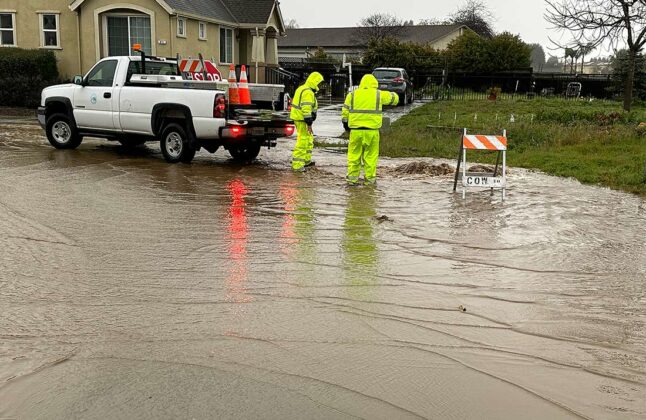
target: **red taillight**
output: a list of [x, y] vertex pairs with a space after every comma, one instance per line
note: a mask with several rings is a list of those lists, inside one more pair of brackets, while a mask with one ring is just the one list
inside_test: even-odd
[[226, 118], [226, 100], [224, 95], [220, 94], [216, 96], [214, 106], [213, 113], [213, 117], [216, 118]]
[[293, 125], [287, 125], [285, 128], [285, 135], [288, 136], [288, 137], [293, 135], [295, 131], [295, 126]]
[[238, 126], [233, 126], [231, 127], [230, 128], [230, 132], [233, 137], [237, 137], [241, 135], [243, 132], [243, 128]]
[[291, 111], [292, 107], [292, 99], [290, 98], [288, 99], [288, 103], [287, 110], [290, 111]]
[[395, 83], [404, 83], [405, 81], [405, 79], [401, 77], [397, 77], [392, 81]]

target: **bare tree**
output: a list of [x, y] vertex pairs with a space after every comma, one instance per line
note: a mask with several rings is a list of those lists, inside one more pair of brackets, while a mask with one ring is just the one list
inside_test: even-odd
[[292, 19], [294, 18], [290, 19], [286, 22], [285, 27], [287, 29], [296, 29], [300, 28], [300, 26], [296, 19]]
[[362, 45], [366, 45], [374, 41], [381, 41], [387, 38], [397, 38], [406, 32], [406, 27], [405, 22], [393, 15], [382, 13], [378, 13], [368, 16], [360, 21], [354, 35], [355, 40]]
[[437, 25], [441, 25], [450, 24], [445, 20], [444, 20], [436, 18], [430, 18], [428, 19], [423, 19], [419, 20], [418, 25], [420, 26]]
[[573, 36], [572, 46], [579, 46], [583, 45], [595, 48], [608, 43], [615, 49], [626, 46], [628, 50], [628, 56], [629, 70], [626, 77], [624, 91], [623, 106], [626, 111], [631, 111], [635, 81], [635, 73], [637, 57], [646, 45], [646, 0], [546, 0], [548, 7], [545, 17], [547, 21], [562, 31], [568, 32]]
[[459, 8], [456, 12], [449, 17], [448, 23], [465, 25], [482, 37], [491, 39], [495, 36], [495, 32], [493, 29], [494, 16], [487, 6], [481, 0], [468, 0], [464, 5]]

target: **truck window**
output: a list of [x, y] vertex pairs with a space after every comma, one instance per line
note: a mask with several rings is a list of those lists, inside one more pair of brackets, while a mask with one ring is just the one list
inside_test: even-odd
[[87, 80], [87, 86], [100, 86], [109, 87], [113, 86], [115, 72], [118, 64], [117, 60], [108, 60], [102, 62], [98, 64], [92, 69], [88, 75]]
[[[173, 62], [146, 61], [145, 74], [150, 75], [179, 75], [177, 71], [177, 65]], [[126, 81], [129, 83], [132, 76], [136, 74], [143, 74], [141, 63], [140, 61], [131, 61], [128, 68], [127, 77]]]

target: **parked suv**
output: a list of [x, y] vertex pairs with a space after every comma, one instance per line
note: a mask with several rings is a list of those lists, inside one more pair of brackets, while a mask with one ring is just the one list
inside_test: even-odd
[[401, 68], [377, 68], [372, 73], [379, 82], [379, 89], [396, 93], [399, 95], [399, 105], [411, 104], [414, 100], [414, 86], [405, 69]]

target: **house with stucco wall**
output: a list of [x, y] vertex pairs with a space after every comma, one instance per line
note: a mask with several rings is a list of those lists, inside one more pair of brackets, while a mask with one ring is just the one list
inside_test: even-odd
[[275, 0], [129, 0], [2, 0], [0, 4], [0, 48], [11, 47], [52, 50], [57, 58], [61, 76], [68, 78], [76, 74], [84, 74], [100, 59], [108, 56], [131, 55], [133, 44], [140, 44], [147, 54], [162, 57], [175, 57], [177, 53], [184, 58], [195, 57], [201, 52], [206, 59], [212, 59], [225, 76], [230, 64], [248, 64], [253, 74], [258, 63], [258, 81], [263, 81], [266, 68], [276, 67], [278, 63], [278, 38], [286, 33], [279, 2]]

